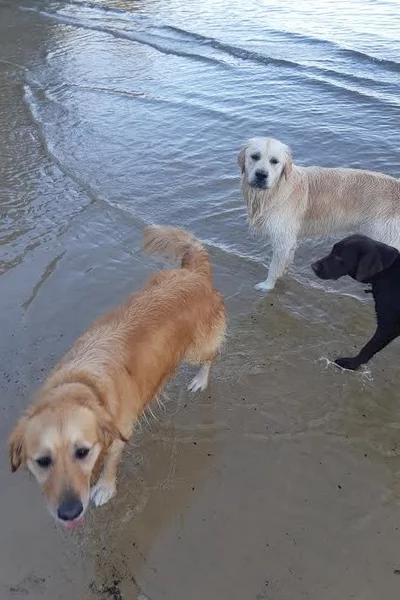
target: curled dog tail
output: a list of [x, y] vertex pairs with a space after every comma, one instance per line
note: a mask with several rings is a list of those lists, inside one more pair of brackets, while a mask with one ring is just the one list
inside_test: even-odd
[[191, 234], [180, 228], [164, 226], [151, 226], [145, 228], [143, 235], [143, 247], [146, 253], [160, 255], [168, 258], [181, 259], [181, 267], [189, 270], [196, 271], [199, 275], [203, 275], [211, 279], [211, 266], [209, 260], [208, 254], [203, 245]]

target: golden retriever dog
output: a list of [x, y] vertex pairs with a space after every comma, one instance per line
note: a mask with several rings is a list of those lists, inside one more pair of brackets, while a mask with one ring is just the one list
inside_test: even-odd
[[273, 138], [261, 137], [250, 139], [240, 151], [238, 161], [242, 176], [242, 189], [247, 208], [249, 226], [270, 239], [272, 247], [272, 257], [267, 279], [255, 286], [258, 290], [266, 292], [273, 289], [277, 279], [281, 277], [293, 259], [298, 239], [302, 237], [321, 237], [347, 231], [355, 231], [400, 249], [400, 180], [384, 174], [357, 169], [343, 168], [303, 167], [293, 164], [290, 147]]
[[[121, 306], [112, 310], [92, 324], [56, 366], [40, 390], [36, 401], [17, 424], [9, 439], [10, 457], [12, 472], [24, 464], [33, 473], [41, 487], [52, 515], [70, 529], [80, 523], [91, 498], [96, 506], [106, 503], [116, 492], [116, 472], [123, 448], [133, 431], [133, 426], [147, 405], [160, 391], [163, 385], [183, 361], [202, 366], [188, 387], [190, 391], [204, 390], [208, 384], [211, 365], [218, 353], [224, 338], [226, 325], [224, 304], [221, 294], [213, 288], [211, 267], [206, 250], [192, 235], [178, 228], [153, 226], [144, 231], [144, 249], [150, 253], [161, 254], [181, 260], [180, 268], [162, 271], [152, 276], [142, 289], [133, 295]], [[96, 485], [90, 489], [94, 467], [104, 457], [103, 467]]]

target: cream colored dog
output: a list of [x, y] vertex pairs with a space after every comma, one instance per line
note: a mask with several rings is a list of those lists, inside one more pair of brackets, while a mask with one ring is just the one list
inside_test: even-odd
[[377, 240], [400, 249], [400, 180], [381, 173], [345, 168], [302, 167], [293, 165], [290, 148], [274, 138], [260, 137], [249, 140], [239, 153], [238, 161], [242, 174], [242, 188], [247, 208], [249, 225], [269, 238], [272, 245], [272, 258], [267, 279], [255, 286], [258, 290], [266, 292], [274, 288], [277, 279], [281, 276], [292, 261], [299, 237], [320, 237], [348, 231], [357, 231]]

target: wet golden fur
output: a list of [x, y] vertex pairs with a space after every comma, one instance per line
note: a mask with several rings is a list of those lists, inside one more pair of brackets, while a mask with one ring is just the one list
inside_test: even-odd
[[[114, 494], [117, 465], [125, 442], [131, 435], [133, 426], [146, 406], [156, 395], [182, 361], [203, 365], [190, 387], [193, 391], [206, 388], [210, 366], [222, 343], [225, 332], [225, 312], [223, 300], [219, 292], [213, 289], [211, 268], [207, 253], [197, 240], [181, 229], [164, 227], [149, 227], [144, 232], [144, 247], [147, 252], [167, 255], [182, 260], [181, 268], [160, 271], [152, 276], [141, 290], [133, 295], [121, 306], [112, 310], [91, 325], [54, 369], [39, 392], [37, 400], [17, 424], [9, 439], [11, 466], [14, 471], [23, 463], [33, 472], [41, 485], [51, 512], [55, 517], [61, 502], [67, 491], [82, 502], [84, 512], [89, 501], [91, 474], [102, 453], [106, 454], [103, 471], [97, 484], [92, 490], [92, 498], [96, 504], [103, 504]], [[35, 461], [43, 455], [52, 457], [52, 466], [44, 469]], [[74, 454], [81, 447], [90, 448], [88, 456], [78, 461]]]
[[[262, 291], [270, 291], [293, 259], [298, 239], [302, 237], [322, 237], [349, 231], [357, 231], [377, 240], [400, 249], [400, 180], [385, 174], [357, 169], [343, 168], [303, 167], [293, 164], [290, 147], [273, 138], [253, 138], [248, 141], [239, 153], [238, 161], [242, 176], [242, 186], [250, 226], [270, 239], [273, 253], [267, 279], [255, 287]], [[257, 172], [265, 174], [265, 180], [257, 180]]]

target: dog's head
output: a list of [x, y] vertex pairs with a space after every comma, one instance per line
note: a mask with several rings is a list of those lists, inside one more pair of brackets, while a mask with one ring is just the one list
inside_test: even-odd
[[315, 274], [321, 279], [325, 279], [336, 280], [345, 275], [348, 275], [360, 282], [368, 282], [376, 275], [392, 266], [392, 265], [399, 255], [399, 253], [395, 248], [374, 240], [362, 235], [352, 235], [342, 240], [334, 245], [330, 254], [312, 264], [312, 268]]
[[248, 184], [254, 188], [263, 190], [273, 188], [283, 177], [287, 178], [290, 174], [292, 166], [292, 161], [290, 148], [281, 142], [273, 138], [263, 137], [249, 139], [238, 155], [238, 161], [240, 169]]
[[26, 466], [36, 478], [41, 487], [51, 514], [67, 527], [73, 527], [80, 522], [89, 503], [91, 475], [98, 459], [114, 440], [121, 437], [119, 431], [115, 428], [109, 415], [105, 414], [94, 392], [88, 386], [78, 383], [68, 383], [60, 386], [46, 393], [40, 400], [17, 424], [10, 436], [9, 444], [11, 468], [14, 472], [22, 465]]

